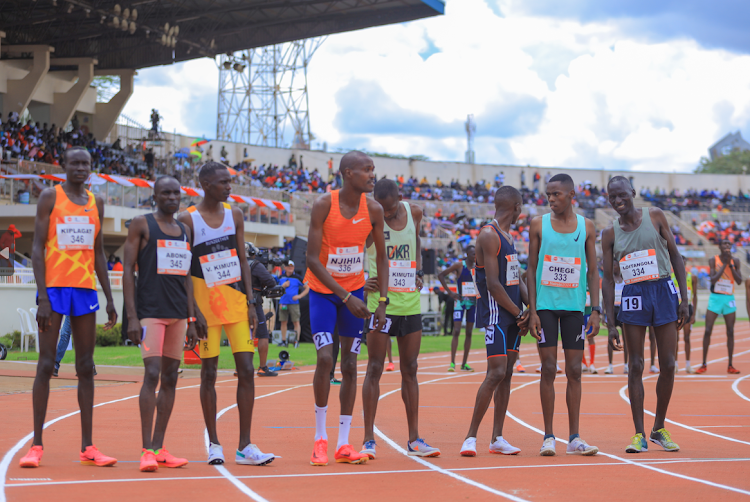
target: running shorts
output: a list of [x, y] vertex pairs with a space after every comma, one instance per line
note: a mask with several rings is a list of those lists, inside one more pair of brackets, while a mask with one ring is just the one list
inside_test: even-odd
[[[354, 338], [361, 340], [365, 321], [355, 316], [337, 295], [320, 293], [310, 290], [309, 297], [310, 324], [314, 342], [317, 350], [333, 343], [333, 332], [337, 326], [340, 337]], [[363, 287], [351, 292], [352, 296], [363, 300]]]
[[515, 323], [506, 326], [494, 325], [485, 327], [485, 342], [487, 354], [487, 358], [502, 356], [507, 356], [509, 352], [518, 352], [520, 343], [519, 328]]
[[200, 340], [200, 355], [201, 359], [218, 357], [220, 353], [220, 346], [222, 331], [223, 328], [231, 345], [232, 353], [245, 352], [255, 352], [248, 320], [235, 323], [216, 326], [209, 326], [206, 340]]
[[541, 334], [541, 339], [538, 343], [539, 347], [558, 347], [558, 335], [562, 340], [562, 345], [564, 350], [584, 350], [584, 337], [583, 330], [584, 326], [583, 317], [583, 312], [579, 311], [545, 310], [540, 310], [536, 312], [540, 319], [542, 329]]
[[719, 315], [728, 315], [736, 312], [736, 303], [734, 295], [726, 295], [714, 293], [710, 293], [707, 309], [708, 310]]
[[145, 318], [140, 320], [143, 331], [140, 346], [142, 358], [155, 357], [166, 357], [177, 360], [181, 360], [183, 356], [183, 350], [185, 343], [187, 327], [187, 323], [186, 319], [165, 319]]
[[453, 321], [463, 321], [465, 317], [467, 323], [474, 323], [476, 320], [476, 305], [471, 306], [469, 309], [462, 309], [459, 303], [454, 310], [453, 315]]
[[374, 314], [366, 323], [368, 333], [375, 332], [387, 334], [391, 336], [402, 337], [412, 333], [418, 332], [422, 330], [422, 323], [421, 314], [415, 314], [406, 316], [386, 315], [386, 322], [385, 327], [382, 327], [376, 331], [374, 329]]
[[[47, 294], [50, 301], [52, 311], [64, 315], [76, 317], [92, 313], [99, 310], [99, 305], [98, 294], [96, 290], [82, 288], [62, 287], [47, 287]], [[38, 303], [38, 292], [37, 294], [37, 305]]]
[[678, 291], [670, 277], [657, 280], [624, 285], [618, 319], [623, 324], [642, 326], [652, 326], [657, 327], [677, 321]]

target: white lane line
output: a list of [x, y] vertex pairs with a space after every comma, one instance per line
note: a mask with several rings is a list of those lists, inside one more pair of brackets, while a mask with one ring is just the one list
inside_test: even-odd
[[[739, 493], [746, 495], [750, 495], [750, 491], [744, 490], [730, 486], [717, 483], [710, 481], [681, 474], [661, 469], [639, 462], [624, 458], [611, 454], [605, 453], [600, 450], [598, 454], [632, 465], [639, 466], [645, 469], [675, 477], [695, 482], [722, 489]], [[538, 433], [544, 435], [543, 431], [525, 422], [516, 417], [511, 413], [507, 411], [506, 415], [521, 425]], [[532, 381], [524, 384], [514, 389], [511, 389], [511, 393], [536, 382]], [[556, 438], [556, 440], [566, 444], [568, 441]]]
[[[381, 431], [375, 425], [374, 430], [375, 434], [382, 439], [395, 450], [404, 455], [412, 459], [423, 466], [480, 489], [516, 502], [527, 502], [526, 499], [521, 498], [506, 492], [500, 491], [446, 469], [437, 466], [419, 457], [413, 456], [409, 456], [408, 452]], [[452, 376], [428, 381], [418, 385], [426, 385], [438, 381], [453, 378], [459, 378], [467, 375], [460, 374]], [[400, 390], [400, 388], [381, 395], [379, 401]]]
[[[268, 502], [268, 500], [258, 494], [243, 483], [237, 477], [230, 473], [228, 469], [222, 465], [213, 465], [219, 473], [243, 493], [252, 499], [257, 502]], [[313, 384], [304, 384], [277, 391], [260, 396], [256, 396], [255, 399], [256, 400], [304, 387], [310, 386]], [[224, 413], [238, 406], [236, 403], [221, 410], [216, 417], [217, 421]], [[204, 429], [204, 442], [207, 454], [208, 453], [209, 443], [209, 439], [207, 429]]]
[[747, 401], [750, 401], [750, 398], [742, 393], [739, 389], [738, 386], [740, 381], [744, 380], [750, 377], [750, 375], [747, 375], [740, 378], [736, 379], [732, 385], [732, 390], [741, 398]]

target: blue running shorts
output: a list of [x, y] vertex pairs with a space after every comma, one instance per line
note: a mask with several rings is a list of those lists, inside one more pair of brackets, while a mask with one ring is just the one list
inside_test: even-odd
[[[309, 297], [310, 324], [316, 349], [332, 344], [334, 331], [337, 325], [340, 337], [356, 338], [361, 340], [364, 326], [364, 320], [354, 316], [340, 298], [334, 294], [323, 294], [310, 290]], [[352, 296], [363, 300], [363, 288], [351, 292]]]
[[[84, 315], [95, 312], [99, 310], [99, 305], [98, 294], [96, 290], [80, 288], [62, 287], [47, 287], [47, 294], [50, 301], [52, 311], [61, 314], [75, 317]], [[37, 306], [38, 304], [38, 292], [37, 294]]]
[[515, 324], [511, 324], [507, 326], [493, 325], [485, 327], [485, 342], [487, 354], [487, 358], [502, 356], [507, 356], [508, 352], [517, 352], [520, 344], [519, 327]]
[[463, 321], [465, 315], [467, 323], [474, 323], [476, 320], [476, 304], [472, 306], [468, 309], [462, 309], [459, 302], [453, 312], [453, 317], [454, 321]]
[[637, 283], [624, 286], [618, 319], [623, 324], [658, 327], [678, 320], [677, 312], [678, 304], [678, 290], [670, 278], [663, 278], [658, 280]]

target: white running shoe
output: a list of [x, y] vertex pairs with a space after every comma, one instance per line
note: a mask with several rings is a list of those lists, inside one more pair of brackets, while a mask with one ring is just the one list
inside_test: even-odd
[[628, 368], [628, 364], [625, 364], [623, 371], [623, 373], [627, 375], [629, 372]]
[[596, 455], [599, 451], [598, 447], [589, 445], [582, 439], [580, 437], [576, 437], [575, 439], [568, 444], [566, 452], [568, 454], [575, 454], [587, 456]]
[[555, 438], [552, 437], [544, 439], [543, 444], [540, 450], [540, 455], [545, 456], [555, 456], [556, 452], [555, 448], [556, 442]]
[[489, 453], [508, 455], [516, 455], [521, 451], [520, 448], [515, 447], [511, 445], [501, 436], [497, 436], [496, 441], [490, 444], [489, 449]]
[[209, 444], [208, 461], [208, 465], [219, 465], [224, 464], [225, 460], [222, 446], [218, 444], [211, 443]]
[[589, 370], [591, 374], [598, 374], [598, 372], [596, 368], [595, 368], [593, 364], [592, 363], [589, 367]]
[[476, 437], [468, 437], [463, 443], [460, 451], [460, 455], [463, 456], [472, 457], [476, 456]]
[[650, 369], [650, 373], [655, 374], [661, 373], [658, 367], [654, 365], [651, 365]]
[[582, 373], [586, 373], [589, 372], [589, 368], [586, 364], [582, 363], [581, 368]]
[[613, 367], [610, 363], [605, 371], [605, 374], [613, 374]]
[[696, 374], [696, 370], [690, 366], [687, 366], [685, 371], [686, 371], [687, 374]]
[[237, 449], [235, 460], [237, 464], [244, 465], [262, 466], [271, 463], [275, 457], [273, 453], [262, 453], [257, 446], [253, 444], [249, 444], [241, 451]]

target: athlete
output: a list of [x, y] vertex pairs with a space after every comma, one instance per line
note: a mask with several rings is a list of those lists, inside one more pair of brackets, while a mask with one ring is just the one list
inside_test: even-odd
[[[409, 456], [435, 457], [440, 455], [440, 449], [429, 446], [418, 434], [419, 389], [417, 379], [417, 358], [419, 354], [422, 334], [421, 307], [421, 292], [423, 275], [419, 231], [423, 212], [420, 207], [401, 200], [398, 187], [393, 180], [384, 178], [375, 183], [374, 198], [382, 207], [384, 214], [384, 237], [389, 264], [388, 289], [389, 303], [387, 307], [385, 324], [376, 329], [373, 325], [375, 317], [370, 317], [369, 330], [367, 339], [368, 365], [362, 391], [365, 429], [362, 453], [374, 460], [376, 453], [376, 443], [374, 439], [374, 423], [380, 391], [379, 384], [384, 366], [389, 337], [396, 337], [399, 349], [401, 380], [401, 394], [406, 410], [409, 437], [407, 447]], [[372, 273], [365, 283], [365, 290], [368, 294], [367, 302], [369, 311], [373, 314], [379, 306], [377, 294], [379, 290], [378, 277]], [[367, 251], [370, 271], [377, 270], [378, 255], [371, 235], [367, 240]]]
[[[685, 352], [686, 364], [685, 371], [689, 374], [695, 374], [696, 370], [691, 367], [690, 359], [691, 349], [690, 335], [691, 333], [691, 325], [695, 323], [695, 317], [697, 310], [697, 301], [698, 303], [697, 291], [698, 279], [694, 273], [686, 271], [687, 287], [689, 310], [689, 320], [683, 325]], [[671, 278], [673, 283], [677, 283], [676, 275], [672, 271]], [[678, 372], [677, 353], [676, 351], [675, 360], [675, 372]], [[683, 262], [686, 263], [686, 258], [682, 256]], [[678, 343], [679, 341], [679, 332], [678, 334]], [[681, 301], [681, 297], [677, 300]], [[676, 350], [679, 348], [676, 345]]]
[[118, 319], [110, 288], [101, 225], [104, 215], [104, 201], [85, 189], [85, 184], [91, 172], [91, 155], [82, 147], [73, 147], [64, 152], [63, 159], [66, 181], [54, 187], [43, 190], [38, 200], [32, 256], [33, 268], [37, 286], [39, 357], [33, 389], [34, 436], [31, 449], [20, 461], [20, 467], [38, 467], [43, 454], [42, 433], [49, 395], [49, 382], [54, 369], [58, 337], [63, 316], [70, 316], [74, 341], [78, 382], [78, 401], [81, 413], [82, 438], [79, 461], [85, 465], [112, 466], [118, 461], [103, 454], [93, 445], [92, 432], [94, 389], [94, 368], [93, 355], [96, 339], [96, 312], [98, 308], [97, 277], [107, 302], [108, 321], [103, 328], [111, 329]]
[[703, 363], [695, 372], [704, 374], [707, 370], [707, 358], [713, 326], [715, 321], [720, 314], [724, 317], [726, 328], [728, 359], [727, 373], [739, 375], [740, 371], [733, 367], [734, 335], [734, 328], [736, 317], [736, 303], [734, 295], [735, 282], [738, 285], [742, 283], [742, 279], [739, 260], [731, 255], [732, 243], [725, 239], [720, 242], [720, 254], [709, 261], [711, 286], [705, 321], [705, 329], [703, 341]]
[[258, 320], [252, 290], [252, 276], [245, 256], [243, 214], [238, 208], [232, 208], [226, 201], [231, 191], [231, 176], [225, 165], [215, 162], [209, 162], [200, 167], [199, 180], [205, 194], [203, 200], [178, 216], [178, 220], [188, 227], [192, 238], [192, 256], [191, 271], [198, 323], [207, 325], [206, 339], [200, 341], [201, 373], [200, 397], [209, 440], [208, 463], [212, 465], [223, 464], [225, 460], [216, 429], [216, 397], [215, 386], [222, 329], [226, 334], [231, 346], [238, 375], [237, 400], [240, 421], [239, 428], [239, 444], [235, 457], [236, 463], [246, 465], [264, 465], [273, 461], [275, 455], [261, 452], [256, 445], [251, 443], [251, 424], [254, 401], [254, 371], [253, 364], [254, 346], [251, 333], [258, 329]]
[[[621, 303], [622, 294], [625, 284], [623, 281], [618, 261], [614, 261], [613, 266], [614, 294], [614, 307], [612, 311], [606, 311], [605, 321], [608, 322], [611, 316], [614, 320], [616, 328], [622, 328], [622, 324], [618, 319]], [[607, 343], [608, 355], [609, 364], [604, 374], [613, 374], [613, 350], [612, 345]], [[624, 348], [623, 352], [624, 358], [624, 373], [628, 374], [628, 354], [626, 341], [623, 336], [622, 341]], [[608, 307], [605, 301], [604, 308]]]
[[516, 250], [509, 229], [517, 220], [523, 208], [522, 196], [516, 188], [506, 185], [497, 190], [494, 197], [495, 213], [493, 221], [481, 229], [477, 238], [476, 253], [476, 277], [479, 296], [477, 308], [477, 325], [484, 328], [488, 367], [485, 378], [477, 393], [471, 424], [460, 451], [461, 456], [476, 456], [476, 443], [479, 426], [494, 396], [494, 420], [489, 452], [510, 455], [518, 454], [520, 449], [511, 445], [503, 437], [503, 427], [509, 399], [512, 375], [521, 337], [528, 328], [528, 311], [523, 310], [523, 302], [528, 302], [526, 285], [520, 279], [520, 267]]
[[[475, 370], [468, 365], [468, 358], [471, 347], [471, 338], [476, 316], [476, 286], [472, 273], [475, 263], [475, 246], [471, 245], [465, 249], [466, 255], [464, 260], [458, 261], [438, 274], [438, 278], [446, 292], [455, 302], [453, 317], [453, 326], [451, 346], [451, 361], [448, 371], [451, 372], [455, 371], [455, 359], [462, 323], [465, 319], [466, 325], [463, 359], [460, 370], [471, 372]], [[449, 288], [445, 278], [451, 273], [455, 274], [458, 293], [452, 292]]]
[[[598, 334], [600, 321], [599, 290], [596, 251], [596, 232], [593, 222], [575, 213], [572, 204], [575, 197], [575, 188], [572, 178], [566, 174], [559, 174], [552, 177], [546, 188], [551, 213], [533, 219], [531, 223], [527, 282], [530, 314], [529, 325], [532, 334], [540, 337], [538, 345], [542, 366], [540, 392], [546, 433], [539, 453], [544, 456], [556, 455], [553, 422], [555, 395], [554, 382], [557, 366], [558, 333], [564, 349], [567, 382], [566, 397], [570, 433], [567, 454], [596, 455], [599, 448], [587, 444], [579, 435], [582, 360], [584, 347], [584, 330], [591, 338]], [[586, 283], [591, 294], [592, 312], [587, 324], [583, 320], [586, 298]]]
[[379, 297], [371, 326], [374, 331], [385, 326], [388, 288], [388, 258], [385, 248], [383, 207], [365, 195], [373, 191], [375, 183], [374, 166], [372, 159], [362, 152], [352, 151], [342, 157], [339, 170], [343, 183], [342, 189], [332, 191], [317, 199], [313, 206], [308, 237], [306, 281], [310, 288], [309, 298], [310, 322], [317, 353], [317, 363], [314, 380], [316, 430], [311, 465], [320, 466], [328, 464], [326, 420], [333, 362], [333, 332], [337, 327], [341, 345], [341, 371], [343, 380], [340, 391], [341, 410], [337, 448], [334, 457], [336, 462], [360, 464], [368, 460], [369, 456], [354, 450], [349, 441], [353, 407], [356, 397], [356, 360], [360, 350], [364, 321], [372, 316], [363, 300], [364, 278], [364, 252], [367, 239], [371, 234], [377, 256], [376, 271], [371, 270], [378, 278]]
[[[187, 459], [174, 457], [163, 446], [165, 432], [173, 408], [179, 368], [187, 335], [187, 349], [192, 350], [197, 342], [192, 282], [189, 276], [191, 266], [190, 233], [186, 226], [174, 219], [174, 214], [179, 210], [181, 193], [179, 181], [170, 176], [163, 176], [154, 183], [153, 192], [157, 208], [155, 213], [134, 218], [129, 227], [124, 249], [123, 289], [128, 325], [127, 335], [134, 345], [140, 346], [145, 369], [144, 379], [139, 398], [143, 444], [140, 465], [141, 472], [154, 472], [160, 467], [182, 467], [188, 463]], [[137, 292], [134, 272], [138, 270]], [[154, 395], [158, 384], [159, 388], [158, 398]], [[155, 408], [157, 413], [152, 435]], [[201, 329], [205, 338], [205, 327]]]
[[[644, 347], [646, 328], [653, 325], [661, 368], [656, 387], [657, 403], [654, 426], [648, 436], [649, 440], [661, 446], [667, 451], [679, 451], [679, 446], [671, 440], [670, 433], [663, 427], [673, 388], [676, 347], [678, 331], [689, 319], [685, 268], [663, 210], [654, 207], [637, 210], [633, 204], [634, 190], [626, 177], [614, 176], [608, 184], [609, 203], [620, 216], [602, 234], [602, 245], [604, 268], [603, 292], [608, 313], [614, 310], [613, 259], [618, 261], [624, 282], [619, 315], [629, 354], [628, 390], [635, 429], [635, 433], [626, 449], [629, 454], [648, 451], [644, 427], [643, 405], [644, 391], [642, 378], [644, 367]], [[622, 350], [614, 319], [608, 319], [609, 342], [615, 350]], [[678, 303], [678, 288], [670, 278], [670, 265], [675, 272], [682, 301]]]

